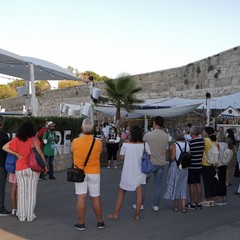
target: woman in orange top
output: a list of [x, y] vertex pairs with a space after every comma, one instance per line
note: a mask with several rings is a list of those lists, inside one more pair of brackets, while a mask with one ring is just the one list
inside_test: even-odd
[[34, 213], [36, 202], [36, 198], [37, 186], [39, 177], [39, 173], [32, 171], [29, 165], [29, 158], [31, 153], [31, 149], [34, 141], [34, 145], [41, 155], [44, 160], [44, 156], [40, 148], [39, 140], [35, 136], [36, 132], [33, 123], [29, 122], [25, 122], [21, 124], [21, 125], [15, 138], [14, 138], [9, 142], [3, 146], [3, 150], [16, 156], [17, 157], [16, 166], [16, 175], [18, 187], [18, 194], [17, 211], [16, 215], [17, 215], [20, 221], [33, 221], [36, 217]]

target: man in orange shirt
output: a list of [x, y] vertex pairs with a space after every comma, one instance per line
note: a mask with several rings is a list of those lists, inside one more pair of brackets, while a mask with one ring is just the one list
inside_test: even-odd
[[84, 182], [80, 183], [75, 182], [75, 191], [78, 196], [77, 201], [77, 207], [78, 223], [74, 225], [75, 228], [82, 231], [85, 230], [85, 222], [86, 200], [87, 194], [89, 191], [89, 196], [91, 197], [92, 205], [96, 216], [98, 229], [103, 229], [105, 225], [102, 218], [102, 206], [100, 198], [100, 156], [102, 149], [102, 144], [100, 140], [96, 139], [87, 163], [86, 167], [84, 168], [84, 164], [92, 143], [93, 139], [92, 133], [94, 125], [93, 121], [89, 118], [85, 118], [82, 123], [82, 133], [80, 137], [74, 139], [72, 143], [73, 161], [74, 165], [81, 169], [85, 168], [84, 169], [85, 175]]

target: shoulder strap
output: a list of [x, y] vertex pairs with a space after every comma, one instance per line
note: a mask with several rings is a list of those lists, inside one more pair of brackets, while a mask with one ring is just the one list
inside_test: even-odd
[[143, 153], [146, 152], [145, 143], [144, 141], [143, 144], [144, 146]]
[[181, 152], [183, 152], [183, 151], [179, 143], [177, 142], [175, 142], [178, 146]]
[[95, 138], [93, 136], [93, 140], [89, 151], [84, 164], [84, 167], [86, 167], [88, 160], [90, 156], [92, 150], [95, 142]]

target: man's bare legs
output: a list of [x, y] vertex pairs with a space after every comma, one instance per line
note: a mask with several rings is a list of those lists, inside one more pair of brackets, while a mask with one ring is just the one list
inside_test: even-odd
[[86, 205], [86, 196], [88, 195], [84, 194], [79, 194], [77, 200], [77, 212], [78, 220], [79, 224], [83, 224], [85, 223], [85, 219]]
[[97, 221], [98, 222], [103, 222], [102, 213], [102, 206], [100, 196], [96, 197], [91, 197], [92, 204], [94, 211]]

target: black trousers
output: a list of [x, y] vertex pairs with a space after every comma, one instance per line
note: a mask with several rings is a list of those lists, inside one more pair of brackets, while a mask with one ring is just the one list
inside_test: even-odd
[[203, 183], [204, 187], [205, 197], [208, 198], [216, 197], [216, 178], [214, 177], [216, 173], [214, 167], [212, 166], [203, 166], [202, 169], [202, 173]]
[[219, 171], [218, 170], [218, 175], [219, 181], [217, 181], [217, 196], [226, 196], [227, 194], [226, 180], [226, 176], [227, 166], [225, 165], [218, 167]]

